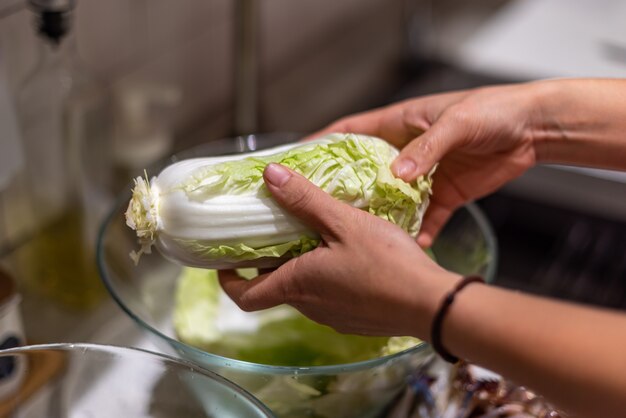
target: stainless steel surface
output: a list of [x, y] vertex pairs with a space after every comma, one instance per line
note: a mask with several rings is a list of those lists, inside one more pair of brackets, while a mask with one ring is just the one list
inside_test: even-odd
[[506, 193], [499, 193], [483, 199], [480, 203], [490, 218], [498, 234], [501, 252], [499, 273], [495, 283], [499, 285], [557, 298], [621, 309], [626, 307], [626, 236], [626, 223], [587, 213]]
[[563, 207], [562, 208], [622, 222], [626, 222], [626, 200], [622, 198], [626, 193], [626, 173], [606, 170], [596, 170], [574, 167], [567, 167], [543, 165], [535, 167], [530, 170], [521, 177], [506, 185], [503, 190], [514, 195], [551, 205]]

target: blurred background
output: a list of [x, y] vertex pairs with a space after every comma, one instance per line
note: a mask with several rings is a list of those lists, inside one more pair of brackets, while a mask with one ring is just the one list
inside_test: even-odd
[[[558, 77], [623, 77], [626, 73], [626, 3], [616, 0], [334, 0], [50, 0], [0, 0], [0, 255], [3, 267], [12, 273], [23, 296], [25, 327], [35, 341], [47, 341], [87, 335], [90, 328], [76, 312], [89, 312], [108, 301], [94, 267], [93, 255], [96, 232], [114, 198], [147, 165], [176, 151], [223, 137], [263, 132], [310, 132], [341, 116], [413, 96], [484, 85]], [[614, 307], [626, 307], [626, 176], [620, 173], [550, 166], [537, 168], [494, 195], [479, 202], [495, 229], [500, 246], [498, 283], [508, 287]]]

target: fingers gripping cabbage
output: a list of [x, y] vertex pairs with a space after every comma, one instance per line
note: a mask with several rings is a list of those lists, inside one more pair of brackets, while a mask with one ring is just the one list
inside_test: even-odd
[[166, 257], [185, 265], [209, 268], [226, 268], [248, 266], [265, 267], [278, 265], [288, 258], [297, 256], [316, 247], [320, 241], [319, 235], [292, 216], [274, 202], [263, 181], [263, 169], [270, 163], [279, 163], [301, 174], [335, 198], [352, 206], [369, 212], [399, 226], [412, 236], [417, 234], [431, 191], [431, 175], [422, 176], [410, 184], [394, 176], [389, 167], [398, 154], [397, 149], [381, 139], [357, 134], [332, 134], [314, 141], [291, 144], [267, 150], [223, 157], [198, 158], [180, 161], [165, 168], [158, 176], [151, 179], [137, 177], [126, 215], [127, 225], [136, 231], [142, 249], [130, 255], [137, 260], [142, 253], [149, 253], [154, 244]]

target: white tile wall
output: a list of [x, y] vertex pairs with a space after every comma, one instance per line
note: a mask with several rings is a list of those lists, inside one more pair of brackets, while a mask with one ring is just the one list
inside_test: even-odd
[[[402, 3], [390, 1], [369, 0], [360, 2], [359, 12], [344, 11], [344, 16], [336, 16], [338, 20], [325, 29], [331, 34], [325, 38], [324, 47], [310, 51], [299, 51], [297, 41], [291, 47], [275, 53], [275, 60], [279, 61], [278, 55], [299, 55], [298, 59], [288, 65], [288, 70], [274, 69], [273, 73], [268, 73], [262, 90], [262, 116], [267, 130], [285, 130], [308, 131], [320, 128], [324, 124], [347, 112], [362, 110], [381, 98], [391, 86], [402, 49], [402, 29], [399, 24], [402, 18]], [[314, 43], [316, 37], [311, 34], [308, 41]], [[270, 39], [278, 39], [277, 34], [270, 34]], [[307, 40], [301, 38], [301, 44], [306, 44]]]
[[[280, 67], [291, 64], [296, 60], [301, 59], [303, 55], [312, 54], [314, 48], [319, 49], [326, 42], [331, 43], [349, 34], [356, 29], [352, 23], [370, 15], [374, 6], [383, 19], [391, 11], [396, 10], [401, 1], [391, 0], [328, 0], [306, 1], [280, 0], [265, 0], [261, 9], [261, 47], [263, 55], [264, 71], [270, 73], [274, 71], [280, 71]], [[373, 27], [360, 27], [361, 31], [379, 32], [379, 28]]]
[[0, 13], [5, 13], [5, 11], [9, 11], [15, 7], [20, 5], [20, 0], [0, 0]]
[[0, 22], [0, 45], [5, 59], [7, 76], [9, 84], [11, 90], [15, 91], [22, 80], [34, 65], [37, 52], [32, 16], [27, 10], [22, 10], [18, 12], [4, 17]]
[[77, 32], [78, 46], [80, 54], [91, 71], [98, 77], [105, 80], [111, 80], [123, 74], [130, 68], [140, 62], [146, 37], [146, 32], [141, 23], [141, 12], [135, 4], [141, 2], [124, 0], [80, 0], [76, 11], [75, 28]]
[[[392, 85], [402, 45], [402, 6], [406, 0], [258, 0], [260, 5], [259, 24], [259, 110], [261, 131], [310, 131], [343, 114], [369, 106]], [[234, 0], [79, 0], [75, 26], [80, 54], [87, 68], [105, 83], [111, 93], [122, 84], [133, 80], [162, 83], [179, 87], [183, 101], [158, 121], [169, 123], [178, 140], [177, 149], [232, 133], [234, 79]], [[20, 83], [35, 63], [38, 42], [34, 28], [34, 15], [24, 8], [9, 14], [0, 12], [0, 50], [11, 90], [15, 93]]]
[[231, 25], [227, 22], [219, 22], [194, 37], [190, 37], [179, 41], [175, 47], [167, 47], [137, 68], [120, 77], [114, 84], [127, 82], [131, 80], [150, 80], [178, 87], [182, 94], [182, 102], [174, 109], [173, 120], [176, 131], [181, 131], [191, 124], [196, 124], [198, 119], [204, 114], [209, 114], [229, 104], [232, 90], [232, 53], [233, 49], [231, 31]]
[[230, 7], [224, 7], [224, 2], [219, 2], [203, 0], [149, 0], [149, 5], [146, 9], [147, 13], [147, 26], [149, 31], [150, 51], [155, 53], [164, 48], [174, 47], [188, 39], [196, 38], [214, 27], [222, 25], [232, 19], [232, 1]]
[[[399, 53], [402, 0], [260, 0], [260, 54], [262, 91], [261, 102], [262, 127], [266, 129], [305, 129], [365, 103], [365, 98], [388, 80], [389, 69], [397, 60]], [[219, 117], [221, 126], [233, 103], [233, 30], [234, 0], [79, 0], [76, 25], [79, 41], [79, 50], [88, 67], [99, 77], [114, 86], [123, 80], [140, 79], [174, 84], [180, 87], [184, 96], [183, 102], [171, 113], [176, 132], [188, 132], [205, 124], [210, 125], [212, 117]], [[36, 42], [30, 12], [23, 10], [0, 20], [0, 43], [9, 66], [7, 70], [10, 83], [14, 88], [33, 62]]]

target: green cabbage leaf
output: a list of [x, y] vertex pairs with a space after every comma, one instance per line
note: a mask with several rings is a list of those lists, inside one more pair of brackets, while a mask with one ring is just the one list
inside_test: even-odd
[[409, 184], [393, 176], [390, 166], [399, 151], [385, 141], [374, 137], [352, 134], [333, 134], [313, 141], [297, 143], [266, 150], [232, 156], [199, 158], [181, 161], [167, 167], [156, 177], [149, 181], [145, 178], [138, 177], [126, 215], [128, 226], [135, 230], [142, 246], [140, 253], [148, 253], [153, 244], [167, 257], [186, 265], [210, 268], [222, 268], [247, 265], [265, 266], [262, 261], [255, 264], [254, 260], [275, 260], [269, 264], [278, 265], [288, 258], [297, 256], [316, 247], [319, 243], [319, 235], [290, 215], [274, 202], [263, 182], [263, 172], [268, 163], [279, 163], [299, 173], [336, 199], [389, 221], [399, 226], [413, 237], [418, 233], [431, 191], [431, 173]]
[[[259, 312], [247, 313], [240, 310], [221, 290], [215, 270], [184, 268], [178, 279], [173, 320], [176, 333], [181, 341], [215, 354], [244, 361], [268, 365], [305, 367], [352, 363], [371, 359], [400, 352], [419, 344], [420, 340], [410, 337], [369, 337], [339, 333], [329, 327], [310, 320], [293, 308], [285, 305]], [[257, 275], [254, 271], [248, 273], [248, 278]]]

